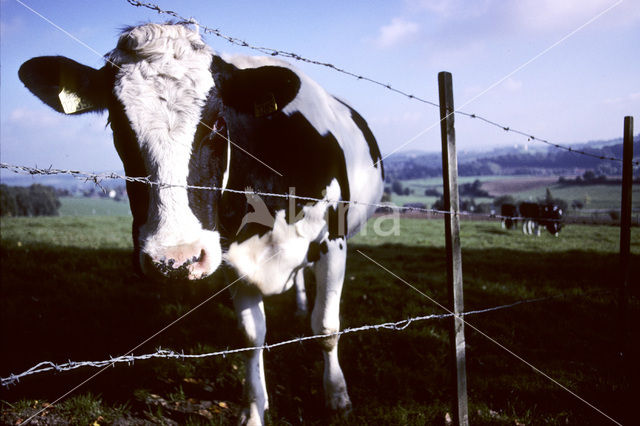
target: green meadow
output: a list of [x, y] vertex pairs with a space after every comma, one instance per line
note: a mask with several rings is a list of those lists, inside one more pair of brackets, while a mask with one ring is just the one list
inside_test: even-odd
[[[477, 179], [483, 183], [483, 188], [496, 195], [510, 194], [516, 201], [541, 200], [545, 199], [547, 187], [551, 192], [554, 198], [565, 200], [570, 207], [574, 201], [580, 201], [586, 210], [619, 210], [621, 199], [621, 185], [613, 184], [571, 185], [558, 183], [556, 178], [545, 176], [478, 176], [476, 177], [459, 177], [459, 184], [471, 183]], [[407, 203], [423, 203], [429, 207], [440, 197], [424, 195], [426, 189], [442, 191], [442, 178], [425, 178], [402, 181], [403, 187], [411, 190], [411, 195], [402, 195], [392, 194], [392, 201], [397, 205], [401, 206]], [[632, 208], [640, 211], [640, 186], [635, 185], [632, 194]], [[476, 203], [492, 203], [492, 198], [479, 197], [474, 199]], [[583, 215], [580, 210], [569, 209], [568, 215]], [[464, 199], [470, 198], [467, 196], [460, 196]]]
[[77, 197], [64, 197], [60, 199], [61, 205], [59, 212], [59, 216], [126, 216], [130, 215], [129, 205], [127, 201], [117, 201], [110, 199], [99, 198], [101, 199]]
[[[558, 239], [546, 233], [536, 238], [501, 229], [498, 221], [462, 221], [461, 228], [466, 311], [471, 311], [539, 298], [548, 299], [466, 317], [469, 323], [624, 425], [635, 422], [631, 374], [618, 355], [622, 347], [640, 338], [637, 326], [630, 326], [628, 340], [621, 339], [617, 297], [619, 229], [611, 226], [567, 226]], [[1, 377], [21, 372], [42, 361], [103, 360], [122, 355], [214, 294], [225, 284], [220, 275], [198, 282], [154, 283], [134, 275], [131, 266], [130, 216], [92, 216], [33, 218], [1, 218], [0, 312], [2, 329]], [[354, 408], [348, 420], [335, 419], [323, 409], [322, 356], [315, 342], [297, 343], [264, 352], [270, 402], [267, 424], [429, 425], [444, 424], [450, 409], [452, 391], [446, 318], [411, 323], [405, 330], [366, 331], [341, 336], [340, 355]], [[108, 368], [35, 419], [35, 424], [235, 424], [242, 399], [243, 364], [241, 354], [190, 360], [147, 360]], [[351, 240], [342, 304], [342, 328], [371, 325], [442, 312], [434, 303], [372, 262], [369, 257], [438, 302], [447, 303], [443, 225], [441, 220], [373, 218], [366, 229]], [[609, 420], [483, 336], [467, 326], [467, 364], [470, 423], [483, 425], [546, 424], [606, 424]], [[135, 350], [136, 354], [151, 353], [160, 347], [191, 354], [242, 347], [229, 295], [226, 291]], [[2, 405], [1, 423], [17, 425], [99, 371], [86, 366], [69, 372], [50, 372], [22, 378], [19, 383], [0, 390]], [[268, 344], [311, 334], [308, 322], [294, 318], [294, 296], [291, 292], [267, 299]], [[632, 276], [640, 274], [640, 228], [632, 228]], [[629, 324], [639, 324], [640, 310], [636, 290], [629, 302]], [[638, 359], [637, 345], [630, 345], [629, 359]], [[314, 281], [307, 275], [307, 288], [313, 300]]]

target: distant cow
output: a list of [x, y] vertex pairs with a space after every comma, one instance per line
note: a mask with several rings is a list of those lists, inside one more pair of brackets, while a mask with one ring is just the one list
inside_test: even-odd
[[562, 226], [561, 222], [563, 213], [559, 206], [550, 204], [541, 204], [529, 202], [522, 202], [519, 207], [520, 214], [523, 219], [523, 232], [528, 235], [540, 235], [540, 226], [545, 227], [553, 235], [557, 237]]
[[[166, 184], [149, 186], [139, 182], [126, 182], [133, 219], [133, 243], [137, 265], [145, 275], [171, 279], [208, 277], [223, 263], [229, 279], [241, 280], [230, 289], [239, 321], [249, 346], [261, 346], [265, 343], [266, 324], [262, 297], [283, 292], [300, 279], [303, 267], [313, 267], [318, 287], [311, 320], [314, 333], [330, 335], [320, 341], [324, 357], [324, 388], [327, 405], [332, 409], [347, 413], [351, 405], [338, 357], [339, 306], [346, 266], [347, 238], [365, 224], [382, 195], [384, 176], [379, 148], [365, 120], [346, 103], [330, 95], [315, 82], [288, 63], [269, 57], [219, 56], [203, 43], [199, 32], [181, 24], [148, 24], [125, 29], [103, 67], [98, 70], [59, 56], [33, 58], [22, 65], [18, 74], [30, 91], [55, 110], [69, 114], [107, 110], [116, 148], [128, 176], [143, 177]], [[245, 399], [241, 423], [262, 424], [264, 412], [268, 407], [262, 349], [249, 353], [246, 366]], [[264, 209], [252, 210], [259, 201], [234, 192], [250, 189], [262, 192], [285, 194], [295, 187], [296, 195], [321, 201], [290, 203], [286, 198], [264, 197]], [[185, 185], [208, 186], [226, 189], [218, 192], [189, 189]]]
[[506, 203], [501, 205], [501, 215], [502, 217], [501, 221], [501, 225], [503, 229], [515, 229], [517, 226], [518, 217], [519, 215], [517, 206], [513, 204]]

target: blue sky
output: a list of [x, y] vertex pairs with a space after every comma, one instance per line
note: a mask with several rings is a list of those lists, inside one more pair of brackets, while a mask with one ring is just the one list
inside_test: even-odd
[[[636, 0], [447, 0], [351, 1], [181, 1], [157, 0], [157, 5], [254, 44], [295, 52], [305, 57], [331, 63], [437, 103], [437, 73], [444, 70], [452, 72], [456, 107], [551, 141], [569, 145], [589, 140], [621, 137], [624, 115], [636, 115], [636, 134], [640, 125], [640, 2]], [[114, 48], [121, 27], [144, 22], [161, 22], [168, 19], [147, 9], [131, 7], [125, 0], [99, 1], [63, 1], [21, 0], [101, 54], [97, 54], [66, 35], [14, 0], [1, 0], [0, 156], [4, 163], [95, 171], [122, 170], [106, 125], [106, 115], [62, 116], [42, 104], [23, 87], [16, 74], [20, 64], [32, 57], [43, 55], [63, 55], [93, 67], [103, 66], [101, 55]], [[369, 122], [384, 154], [389, 154], [426, 129], [433, 127], [401, 149], [439, 151], [438, 110], [371, 84], [319, 66], [297, 63], [299, 67], [323, 85], [331, 93], [349, 101]], [[455, 117], [458, 150], [485, 150], [496, 146], [526, 145], [527, 139], [462, 116]], [[232, 46], [222, 39], [208, 34], [205, 39], [216, 51], [257, 54], [249, 49]], [[612, 9], [558, 44], [562, 39], [608, 8]], [[510, 74], [533, 58], [537, 58], [511, 75]]]

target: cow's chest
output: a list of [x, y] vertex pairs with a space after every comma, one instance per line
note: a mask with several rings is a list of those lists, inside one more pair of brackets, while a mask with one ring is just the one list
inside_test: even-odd
[[226, 261], [244, 281], [258, 288], [263, 295], [272, 295], [281, 293], [289, 289], [294, 283], [293, 278], [298, 270], [308, 265], [307, 252], [311, 242], [323, 240], [327, 234], [327, 224], [324, 215], [326, 204], [307, 208], [303, 218], [294, 223], [290, 224], [286, 221], [284, 211], [278, 211], [271, 230], [260, 235], [256, 234], [240, 242], [231, 243], [225, 257]]

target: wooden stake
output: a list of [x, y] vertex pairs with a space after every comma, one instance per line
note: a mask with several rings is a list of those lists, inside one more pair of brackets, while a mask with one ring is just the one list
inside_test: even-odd
[[447, 259], [447, 274], [449, 301], [449, 306], [455, 317], [451, 320], [450, 339], [451, 352], [455, 367], [453, 378], [454, 388], [456, 392], [453, 408], [453, 421], [460, 425], [469, 425], [467, 395], [464, 323], [459, 315], [464, 312], [463, 293], [462, 264], [459, 230], [459, 204], [457, 175], [457, 155], [455, 145], [453, 90], [452, 85], [452, 75], [446, 71], [438, 73], [441, 126], [444, 210], [451, 213], [444, 215]]

